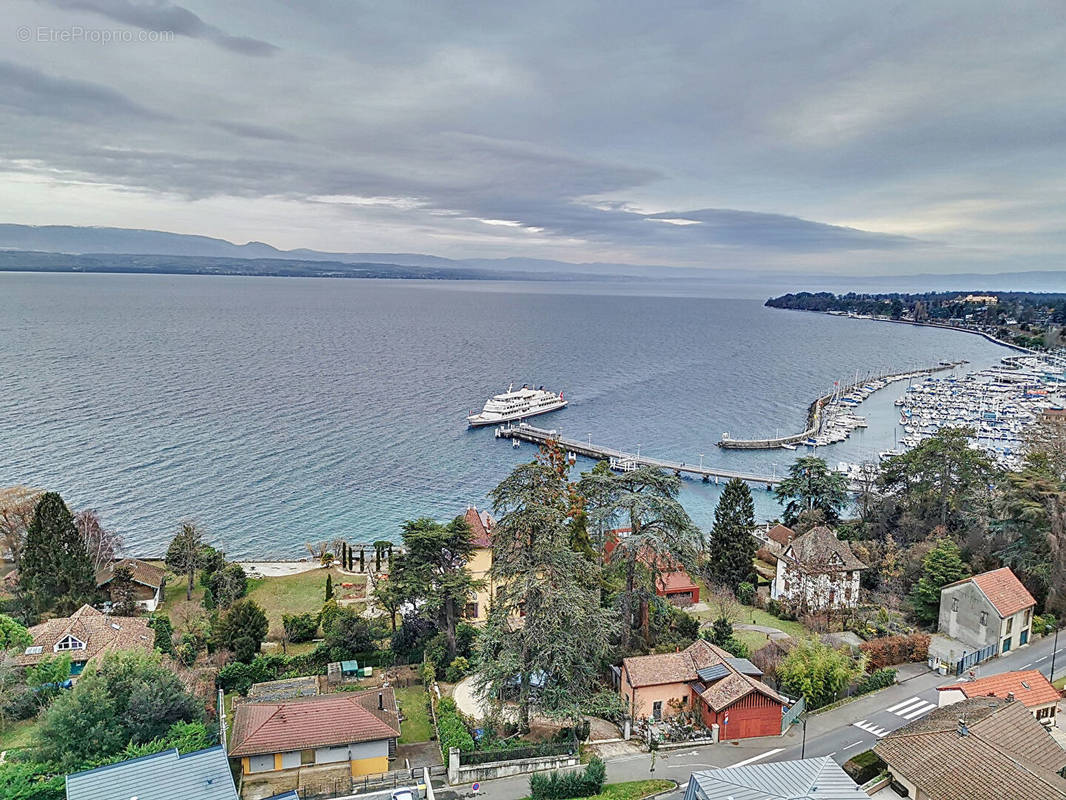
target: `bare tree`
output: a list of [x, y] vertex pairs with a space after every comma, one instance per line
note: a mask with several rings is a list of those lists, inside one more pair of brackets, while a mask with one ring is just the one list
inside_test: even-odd
[[43, 491], [22, 486], [15, 486], [8, 488], [0, 489], [0, 554], [9, 559], [18, 567], [23, 549], [27, 529], [32, 519], [37, 502]]
[[123, 541], [118, 533], [103, 526], [98, 513], [95, 509], [88, 509], [77, 512], [74, 518], [75, 526], [84, 543], [93, 566], [94, 574], [115, 560], [123, 546]]

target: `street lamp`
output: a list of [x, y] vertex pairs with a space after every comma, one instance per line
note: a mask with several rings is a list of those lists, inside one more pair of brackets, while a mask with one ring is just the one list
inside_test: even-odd
[[699, 454], [700, 460], [700, 468], [702, 471], [703, 467], [703, 463], [704, 455], [705, 454], [701, 453]]

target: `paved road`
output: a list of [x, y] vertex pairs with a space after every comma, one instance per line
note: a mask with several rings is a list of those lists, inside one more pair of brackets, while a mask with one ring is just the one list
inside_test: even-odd
[[[922, 665], [906, 665], [901, 671], [901, 683], [820, 714], [809, 716], [805, 747], [802, 742], [802, 726], [794, 725], [788, 734], [781, 737], [756, 739], [664, 751], [656, 754], [653, 773], [651, 755], [647, 753], [632, 754], [610, 759], [607, 763], [608, 782], [614, 782], [656, 777], [673, 779], [680, 784], [679, 789], [667, 796], [667, 800], [680, 800], [690, 774], [696, 770], [750, 763], [799, 759], [802, 751], [806, 757], [832, 756], [839, 764], [870, 748], [884, 735], [928, 713], [937, 707], [937, 686], [955, 684], [956, 678], [932, 673]], [[978, 666], [978, 677], [1014, 670], [1038, 669], [1049, 677], [1053, 639], [1045, 636], [1028, 646]], [[529, 776], [522, 776], [483, 782], [479, 796], [492, 800], [517, 800], [529, 795]], [[1056, 657], [1056, 676], [1066, 675], [1066, 635], [1062, 635]], [[450, 788], [442, 799], [471, 797], [470, 786]]]

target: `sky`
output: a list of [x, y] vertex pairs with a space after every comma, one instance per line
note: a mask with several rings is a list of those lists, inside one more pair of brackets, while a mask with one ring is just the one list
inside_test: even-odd
[[421, 252], [457, 258], [514, 256], [563, 260], [854, 274], [993, 272], [1061, 269], [1066, 243], [1066, 2], [1043, 2], [840, 2], [725, 0], [508, 2], [301, 0], [6, 0], [0, 51], [0, 222], [146, 228], [341, 252]]

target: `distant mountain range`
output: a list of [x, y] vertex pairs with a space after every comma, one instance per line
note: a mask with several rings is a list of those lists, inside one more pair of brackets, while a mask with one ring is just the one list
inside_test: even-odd
[[655, 266], [618, 263], [574, 263], [525, 257], [453, 259], [419, 253], [327, 252], [303, 248], [284, 251], [260, 241], [237, 245], [224, 239], [152, 230], [80, 226], [0, 224], [0, 270], [117, 272], [328, 277], [373, 277], [433, 279], [585, 280], [611, 278], [648, 279], [675, 283], [682, 279], [711, 285], [722, 296], [750, 297], [797, 290], [845, 292], [1008, 291], [1066, 292], [1066, 271], [1032, 271], [984, 274], [843, 275], [794, 271]]

